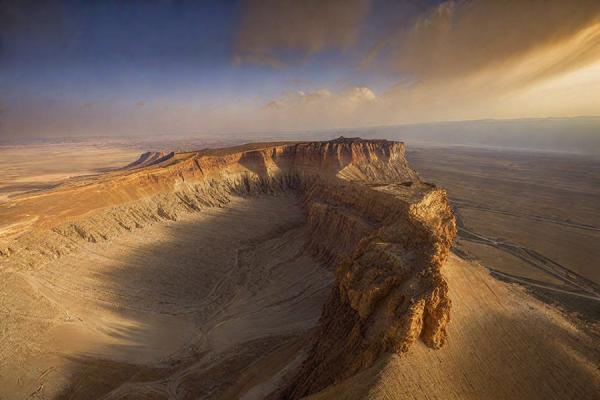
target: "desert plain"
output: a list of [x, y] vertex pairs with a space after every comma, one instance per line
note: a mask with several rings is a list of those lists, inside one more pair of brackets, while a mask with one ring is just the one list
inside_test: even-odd
[[[415, 338], [401, 339], [402, 350], [365, 353], [351, 372], [343, 368], [330, 377], [307, 376], [302, 371], [319, 362], [322, 349], [338, 350], [328, 337], [345, 326], [325, 327], [340, 310], [332, 310], [340, 277], [331, 260], [348, 247], [339, 236], [380, 224], [375, 218], [353, 210], [352, 202], [329, 206], [344, 219], [319, 221], [322, 204], [307, 208], [307, 198], [292, 191], [274, 190], [260, 180], [240, 192], [224, 194], [217, 181], [210, 181], [199, 196], [190, 200], [184, 169], [175, 184], [175, 201], [168, 193], [151, 196], [162, 175], [188, 163], [203, 172], [202, 157], [226, 158], [242, 152], [234, 173], [269, 175], [275, 166], [262, 159], [270, 145], [251, 145], [222, 150], [178, 153], [160, 164], [126, 168], [140, 153], [128, 147], [62, 146], [31, 150], [44, 157], [14, 157], [13, 148], [0, 151], [15, 172], [3, 181], [4, 195], [0, 207], [3, 220], [0, 292], [0, 398], [119, 399], [240, 399], [287, 398], [341, 399], [594, 398], [600, 392], [598, 307], [599, 303], [597, 185], [600, 163], [592, 159], [560, 155], [527, 155], [461, 148], [409, 148], [406, 157], [422, 178], [447, 189], [458, 228], [457, 242], [439, 270], [452, 306], [440, 346]], [[388, 167], [404, 175], [405, 164], [379, 164], [384, 156], [354, 162], [355, 145], [372, 151], [381, 145], [345, 140], [309, 146], [331, 146], [341, 161], [350, 147], [350, 167], [337, 174], [351, 181], [370, 174], [378, 179], [368, 189], [413, 201], [431, 189], [411, 174], [385, 182]], [[358, 326], [367, 327], [356, 355], [373, 346], [368, 332], [386, 322], [377, 307]], [[62, 214], [71, 225], [53, 227], [54, 237], [40, 230]], [[397, 254], [401, 265], [411, 265], [415, 259], [409, 246]], [[150, 185], [137, 194], [118, 186], [121, 179], [129, 185]], [[414, 278], [407, 278], [409, 304], [423, 293], [411, 292]], [[362, 286], [381, 287], [377, 280], [348, 290], [366, 290]], [[108, 216], [94, 217], [95, 209], [108, 210]], [[70, 205], [51, 203], [56, 199], [76, 202]], [[320, 243], [309, 243], [321, 230]], [[25, 237], [19, 248], [13, 241]], [[319, 159], [309, 155], [309, 165]]]
[[408, 159], [426, 180], [437, 183], [448, 190], [459, 227], [456, 251], [468, 257], [477, 259], [490, 270], [495, 277], [524, 285], [540, 297], [597, 321], [600, 316], [600, 305], [598, 295], [600, 288], [600, 270], [597, 263], [600, 258], [600, 215], [597, 208], [600, 197], [600, 160], [592, 156], [565, 153], [520, 151], [460, 146], [448, 147], [414, 146], [408, 152]]

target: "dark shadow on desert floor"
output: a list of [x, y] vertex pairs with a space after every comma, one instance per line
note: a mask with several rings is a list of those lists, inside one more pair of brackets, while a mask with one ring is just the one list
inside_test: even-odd
[[158, 224], [126, 234], [109, 242], [86, 244], [78, 254], [65, 257], [49, 265], [41, 278], [56, 286], [67, 302], [76, 301], [86, 305], [74, 318], [75, 330], [67, 325], [54, 332], [66, 343], [54, 349], [60, 357], [67, 359], [69, 382], [59, 398], [70, 399], [138, 397], [143, 398], [212, 398], [231, 390], [237, 384], [249, 388], [268, 381], [269, 372], [245, 370], [250, 365], [270, 356], [273, 372], [298, 358], [298, 352], [307, 335], [317, 322], [331, 279], [330, 272], [305, 252], [304, 217], [292, 195], [235, 198], [226, 208], [205, 210], [197, 214], [184, 216], [179, 221]]

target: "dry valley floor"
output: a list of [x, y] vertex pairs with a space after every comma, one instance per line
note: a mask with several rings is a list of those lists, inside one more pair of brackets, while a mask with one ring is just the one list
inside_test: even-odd
[[3, 271], [0, 281], [2, 328], [9, 331], [1, 343], [0, 388], [12, 398], [50, 398], [58, 393], [64, 398], [121, 398], [134, 395], [144, 398], [212, 398], [232, 390], [236, 379], [242, 379], [241, 390], [247, 385], [257, 399], [271, 386], [267, 381], [242, 372], [252, 363], [273, 351], [295, 352], [304, 335], [316, 324], [331, 281], [330, 273], [304, 252], [303, 216], [293, 196], [235, 198], [228, 206], [185, 216], [179, 221], [158, 224], [124, 235], [113, 241], [84, 244], [82, 250], [49, 263], [34, 273]]

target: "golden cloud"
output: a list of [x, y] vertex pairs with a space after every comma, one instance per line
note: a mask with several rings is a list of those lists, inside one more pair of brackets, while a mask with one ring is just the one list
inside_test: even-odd
[[[504, 1], [490, 0], [472, 1], [447, 1], [418, 19], [410, 29], [389, 45], [394, 48], [391, 53], [392, 62], [397, 71], [428, 79], [441, 78], [453, 78], [467, 75], [517, 62], [530, 54], [573, 39], [597, 25], [600, 20], [600, 2], [596, 0], [565, 1], [561, 0], [508, 0]], [[568, 56], [550, 64], [553, 72], [579, 66], [597, 56], [590, 49], [599, 45], [596, 37], [596, 41], [581, 42], [579, 47]]]
[[368, 12], [368, 2], [364, 0], [306, 0], [302, 1], [286, 0], [251, 0], [246, 2], [235, 46], [235, 59], [236, 63], [247, 62], [260, 63], [276, 66], [283, 65], [282, 54], [291, 50], [302, 55], [311, 55], [327, 49], [347, 49], [357, 41], [361, 22]]

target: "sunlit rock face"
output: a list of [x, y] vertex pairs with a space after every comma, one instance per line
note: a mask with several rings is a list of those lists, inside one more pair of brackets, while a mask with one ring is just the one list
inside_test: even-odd
[[67, 185], [39, 196], [28, 197], [0, 209], [3, 218], [2, 263], [16, 270], [33, 271], [56, 259], [78, 251], [82, 243], [111, 241], [128, 232], [134, 232], [160, 221], [175, 221], [184, 215], [227, 205], [233, 197], [267, 195], [282, 196], [289, 192], [300, 199], [305, 221], [304, 248], [335, 273], [330, 296], [323, 306], [317, 329], [311, 337], [307, 357], [286, 384], [273, 397], [298, 398], [315, 392], [371, 366], [384, 352], [403, 353], [418, 339], [434, 349], [444, 345], [451, 306], [447, 285], [440, 271], [447, 257], [456, 232], [455, 221], [444, 190], [423, 182], [406, 163], [402, 142], [340, 138], [333, 141], [255, 144], [232, 148], [183, 153], [148, 153], [122, 170], [88, 182]]

